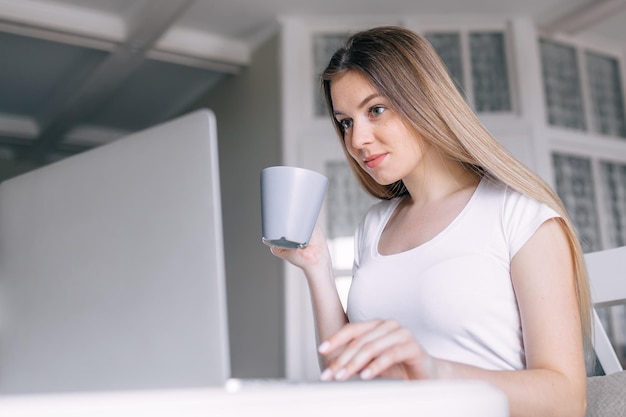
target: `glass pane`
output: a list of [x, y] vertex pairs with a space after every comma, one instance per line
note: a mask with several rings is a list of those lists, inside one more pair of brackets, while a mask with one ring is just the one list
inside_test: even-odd
[[347, 33], [335, 34], [317, 34], [313, 37], [314, 71], [313, 89], [314, 95], [314, 112], [315, 116], [326, 116], [327, 112], [323, 96], [321, 90], [319, 76], [326, 67], [330, 59], [336, 50], [342, 47], [348, 35]]
[[447, 67], [458, 89], [463, 93], [464, 89], [461, 38], [459, 33], [426, 33], [425, 36], [440, 56]]
[[584, 118], [584, 110], [579, 78], [579, 72], [575, 49], [570, 47], [546, 40], [541, 40], [540, 45], [544, 85], [548, 115], [548, 124], [580, 130], [587, 130]]
[[593, 119], [594, 131], [599, 133], [622, 137], [626, 137], [626, 125], [623, 98], [623, 92], [620, 77], [620, 68], [617, 60], [613, 58], [596, 54], [587, 51], [586, 56], [586, 60], [593, 111]]
[[626, 165], [606, 162], [602, 162], [600, 165], [602, 184], [601, 196], [605, 204], [604, 205], [607, 211], [603, 217], [607, 223], [608, 238], [610, 247], [617, 247], [626, 245]]
[[475, 108], [479, 112], [512, 111], [511, 102], [504, 36], [502, 32], [478, 32], [470, 34], [470, 49]]
[[602, 249], [599, 229], [594, 187], [590, 159], [560, 154], [553, 154], [553, 162], [556, 184], [556, 190], [563, 202], [577, 230], [584, 251], [588, 252]]
[[353, 261], [354, 251], [353, 238], [356, 228], [375, 199], [364, 192], [357, 182], [346, 161], [327, 161], [325, 171], [329, 179], [329, 183], [326, 201], [328, 217], [328, 228], [327, 232], [332, 256], [335, 269], [351, 270]]

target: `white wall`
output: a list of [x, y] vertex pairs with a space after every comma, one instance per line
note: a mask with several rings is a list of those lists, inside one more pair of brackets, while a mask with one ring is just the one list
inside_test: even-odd
[[278, 62], [278, 35], [258, 48], [253, 55], [251, 64], [239, 74], [225, 79], [194, 107], [210, 107], [216, 114], [218, 129], [223, 212], [229, 320], [230, 325], [231, 363], [233, 377], [244, 378], [269, 378], [284, 376], [284, 289], [281, 261], [274, 257], [261, 241], [259, 174], [263, 167], [280, 164], [282, 159], [280, 123], [281, 113]]

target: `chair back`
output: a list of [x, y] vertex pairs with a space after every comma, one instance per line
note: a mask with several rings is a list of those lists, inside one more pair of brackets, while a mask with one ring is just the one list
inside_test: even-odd
[[622, 364], [597, 312], [596, 308], [626, 303], [626, 246], [584, 254], [589, 277], [592, 300], [594, 305], [593, 318], [593, 343], [594, 351], [606, 375], [618, 372], [623, 370]]

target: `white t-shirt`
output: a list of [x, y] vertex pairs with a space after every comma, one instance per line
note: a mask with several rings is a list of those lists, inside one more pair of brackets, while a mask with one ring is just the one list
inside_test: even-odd
[[356, 248], [353, 279], [349, 294], [347, 312], [350, 321], [355, 322], [373, 319], [394, 319], [411, 331], [417, 341], [433, 356], [493, 370], [516, 370], [526, 368], [519, 312], [510, 276], [510, 264], [513, 257], [544, 221], [559, 215], [550, 208], [507, 187], [493, 179], [483, 178], [469, 201], [462, 211], [444, 230], [429, 241], [411, 250], [387, 256], [380, 255], [377, 249], [381, 234], [390, 216], [398, 205], [402, 198], [379, 202], [369, 210], [354, 236]]

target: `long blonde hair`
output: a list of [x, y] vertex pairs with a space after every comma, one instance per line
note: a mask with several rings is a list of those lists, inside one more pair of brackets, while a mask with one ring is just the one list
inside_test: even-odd
[[404, 28], [391, 26], [375, 28], [354, 34], [347, 40], [346, 44], [335, 53], [320, 78], [328, 110], [352, 170], [363, 188], [370, 194], [378, 198], [387, 199], [406, 194], [407, 190], [401, 181], [388, 185], [380, 185], [348, 154], [341, 126], [335, 118], [331, 94], [331, 83], [335, 77], [349, 71], [355, 71], [365, 76], [381, 94], [387, 97], [396, 111], [400, 113], [411, 128], [438, 150], [482, 175], [487, 173], [514, 189], [547, 205], [558, 213], [572, 253], [575, 278], [574, 282], [577, 297], [583, 335], [587, 349], [590, 345], [592, 305], [582, 248], [570, 218], [560, 198], [546, 182], [513, 156], [490, 134], [458, 91], [443, 62], [429, 42], [417, 34]]

